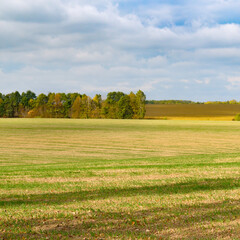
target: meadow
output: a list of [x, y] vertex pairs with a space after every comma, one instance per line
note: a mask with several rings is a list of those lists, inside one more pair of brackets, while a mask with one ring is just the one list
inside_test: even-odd
[[233, 120], [236, 114], [240, 113], [240, 104], [146, 104], [146, 115], [145, 117], [150, 119], [153, 118], [181, 120], [225, 120], [223, 121], [229, 120], [229, 121]]
[[130, 120], [89, 119], [85, 120], [69, 119], [0, 119], [0, 239], [192, 239], [239, 239], [240, 233], [240, 126], [239, 122], [226, 121]]

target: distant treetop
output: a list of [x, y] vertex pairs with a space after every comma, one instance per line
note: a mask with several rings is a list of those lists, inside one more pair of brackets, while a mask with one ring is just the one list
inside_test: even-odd
[[146, 104], [204, 104], [201, 102], [196, 102], [188, 100], [146, 100]]
[[237, 101], [233, 99], [234, 100], [226, 101], [214, 101], [200, 102], [196, 102], [188, 100], [146, 100], [146, 104], [240, 104], [240, 102], [237, 102]]

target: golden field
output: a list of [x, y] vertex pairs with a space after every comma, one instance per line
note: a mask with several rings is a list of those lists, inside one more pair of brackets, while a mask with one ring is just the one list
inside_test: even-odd
[[240, 162], [240, 122], [220, 121], [177, 121], [141, 120], [77, 119], [0, 119], [1, 144], [0, 153], [0, 239], [237, 239], [240, 235], [240, 176], [239, 172]]
[[146, 104], [146, 114], [145, 118], [150, 119], [164, 119], [187, 120], [218, 120], [222, 121], [226, 120], [230, 121], [233, 120], [236, 114], [240, 113], [240, 104]]

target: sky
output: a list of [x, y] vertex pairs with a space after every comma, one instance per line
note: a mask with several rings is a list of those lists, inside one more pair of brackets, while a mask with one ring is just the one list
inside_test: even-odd
[[127, 0], [5, 0], [1, 0], [0, 9], [0, 92], [7, 93], [18, 90], [19, 92], [31, 90], [38, 94], [52, 92], [76, 92], [85, 93], [92, 97], [99, 92], [104, 97], [110, 91], [136, 92], [140, 89], [145, 92], [147, 99], [177, 99], [199, 101], [240, 99], [240, 0], [234, 0]]

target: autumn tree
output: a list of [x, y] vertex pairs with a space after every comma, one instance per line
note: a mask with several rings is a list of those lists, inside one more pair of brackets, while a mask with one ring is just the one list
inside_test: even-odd
[[21, 100], [20, 103], [26, 108], [30, 108], [31, 106], [31, 101], [30, 103], [31, 98], [32, 100], [36, 99], [36, 94], [33, 92], [29, 90], [25, 93], [24, 91], [21, 96]]
[[122, 92], [109, 92], [107, 96], [107, 98], [104, 102], [102, 110], [102, 113], [105, 118], [112, 118], [114, 119], [119, 118], [118, 112], [119, 108], [119, 107], [118, 103], [122, 96], [123, 97], [125, 94]]
[[28, 112], [28, 117], [47, 117], [47, 106], [48, 98], [45, 94], [41, 93], [36, 99], [33, 104], [34, 105], [33, 109]]
[[146, 96], [140, 89], [136, 94], [136, 100], [137, 110], [137, 114], [138, 118], [142, 119], [143, 118], [144, 118], [146, 110], [145, 107]]
[[50, 93], [46, 95], [42, 93], [36, 97], [35, 93], [29, 90], [30, 91], [24, 92], [20, 95], [18, 91], [6, 95], [0, 94], [0, 117], [41, 117], [64, 118], [119, 118], [143, 118], [145, 114], [145, 103], [146, 97], [144, 93], [140, 90], [135, 94], [132, 92], [128, 95], [122, 92], [111, 92], [107, 94], [107, 99], [103, 101], [100, 94], [96, 94], [93, 99], [85, 94], [82, 95], [78, 93]]
[[96, 94], [94, 98], [92, 100], [92, 117], [95, 118], [101, 118], [101, 113], [102, 103], [102, 101], [103, 103], [102, 98], [100, 94]]
[[56, 93], [58, 94], [55, 94], [53, 107], [54, 109], [54, 116], [57, 118], [63, 118], [65, 114], [64, 113], [64, 108], [62, 100], [62, 95], [60, 93]]
[[72, 107], [71, 108], [71, 117], [74, 118], [80, 118], [81, 104], [81, 98], [82, 97], [78, 96], [77, 97], [73, 103]]
[[[68, 107], [68, 115], [70, 118], [76, 115], [74, 112], [75, 111], [77, 102], [79, 102], [81, 98], [81, 95], [78, 93], [69, 93], [66, 95], [67, 99], [68, 102], [66, 107]], [[75, 101], [79, 96], [80, 99], [75, 103], [75, 107], [73, 107], [73, 105]], [[74, 118], [76, 118], [75, 116]]]
[[25, 93], [24, 91], [21, 96], [21, 100], [19, 106], [19, 116], [21, 117], [25, 117], [27, 116], [29, 111], [34, 107], [34, 101], [36, 98], [36, 94], [33, 92], [29, 90]]

